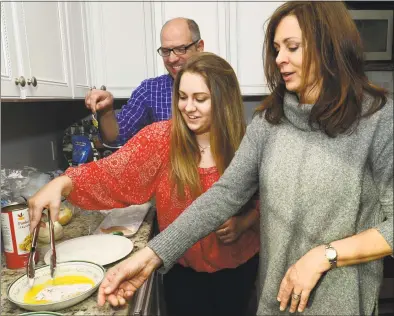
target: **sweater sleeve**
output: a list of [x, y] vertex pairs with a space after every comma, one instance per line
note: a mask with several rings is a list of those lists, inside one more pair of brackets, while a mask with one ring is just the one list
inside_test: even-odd
[[261, 125], [261, 121], [255, 122], [254, 126], [249, 126], [239, 148], [230, 164], [220, 179], [206, 192], [198, 198], [170, 225], [167, 228], [148, 243], [148, 247], [152, 249], [162, 260], [164, 265], [161, 269], [162, 272], [166, 272], [170, 269], [177, 259], [181, 257], [185, 251], [198, 241], [210, 233], [232, 216], [252, 197], [258, 187], [258, 172], [259, 154], [257, 146], [257, 142], [258, 132], [256, 126]]
[[92, 162], [78, 167], [67, 169], [65, 173], [72, 181], [72, 190], [67, 199], [72, 203], [86, 210], [99, 210], [126, 207], [132, 204], [142, 204], [148, 201], [154, 194], [160, 171], [163, 165], [168, 160], [169, 138], [169, 122], [159, 122], [146, 127], [124, 145], [121, 149], [109, 156], [96, 162]]
[[385, 239], [393, 250], [393, 101], [389, 100], [384, 108], [381, 110], [380, 119], [377, 124], [370, 153], [371, 157], [372, 170], [374, 179], [379, 191], [379, 197], [381, 205], [381, 208], [385, 217], [384, 221], [375, 227]]

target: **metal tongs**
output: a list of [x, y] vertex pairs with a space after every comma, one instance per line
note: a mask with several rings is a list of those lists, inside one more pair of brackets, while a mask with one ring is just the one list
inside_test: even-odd
[[[34, 229], [32, 243], [28, 261], [27, 268], [27, 274], [29, 286], [30, 287], [34, 286], [35, 276], [35, 255], [37, 248], [37, 244], [40, 226], [39, 223]], [[54, 277], [56, 266], [56, 252], [55, 245], [54, 226], [50, 216], [50, 210], [46, 209], [48, 213], [48, 221], [50, 233], [50, 244], [51, 248], [50, 265], [50, 271], [51, 279], [55, 278]]]

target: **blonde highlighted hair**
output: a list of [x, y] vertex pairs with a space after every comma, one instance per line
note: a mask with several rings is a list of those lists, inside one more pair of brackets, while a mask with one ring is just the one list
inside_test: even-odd
[[202, 192], [198, 169], [201, 155], [195, 135], [187, 126], [178, 108], [180, 82], [183, 74], [188, 73], [197, 74], [203, 77], [211, 95], [211, 108], [210, 147], [218, 171], [221, 175], [229, 164], [239, 146], [246, 129], [246, 124], [244, 116], [244, 108], [238, 81], [234, 71], [229, 63], [217, 55], [203, 52], [191, 57], [176, 77], [173, 88], [170, 154], [171, 169], [170, 176], [179, 197], [184, 198], [187, 189], [193, 198], [198, 197]]

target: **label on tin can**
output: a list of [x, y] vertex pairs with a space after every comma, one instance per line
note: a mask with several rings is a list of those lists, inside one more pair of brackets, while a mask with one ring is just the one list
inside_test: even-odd
[[29, 257], [29, 252], [31, 248], [32, 238], [30, 231], [30, 225], [28, 209], [27, 205], [21, 204], [13, 204], [15, 205], [10, 205], [1, 209], [1, 223], [6, 264], [7, 268], [12, 269], [25, 268]]
[[7, 252], [14, 252], [14, 250], [12, 240], [11, 226], [9, 218], [9, 215], [6, 213], [1, 213], [1, 225], [3, 240], [4, 250]]
[[29, 217], [28, 208], [27, 208], [12, 212], [12, 215], [14, 224], [15, 238], [17, 246], [17, 252], [19, 255], [29, 253], [28, 248], [31, 242], [30, 231], [30, 224]]

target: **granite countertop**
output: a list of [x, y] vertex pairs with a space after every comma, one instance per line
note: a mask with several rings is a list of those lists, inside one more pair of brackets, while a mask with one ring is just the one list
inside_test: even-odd
[[[58, 241], [59, 243], [68, 239], [74, 238], [91, 234], [95, 230], [105, 217], [102, 213], [91, 211], [82, 211], [76, 215], [68, 225], [64, 226], [64, 237]], [[97, 290], [94, 294], [80, 303], [68, 308], [56, 312], [66, 315], [128, 315], [128, 307], [122, 308], [116, 308], [110, 307], [108, 303], [104, 307], [99, 307], [96, 302], [97, 294]], [[8, 286], [16, 279], [26, 273], [25, 269], [14, 269], [16, 270], [7, 269], [5, 265], [5, 258], [3, 253], [2, 260], [1, 283], [1, 315], [17, 315], [28, 311], [19, 308], [8, 300], [6, 294]], [[131, 254], [144, 247], [147, 243], [152, 233], [153, 227], [153, 221], [155, 213], [154, 207], [151, 207], [137, 233], [129, 238], [134, 242], [134, 247]], [[43, 260], [45, 254], [49, 248], [49, 245], [43, 244], [38, 245], [39, 255], [39, 261], [37, 267], [41, 266], [45, 264]], [[105, 266], [107, 270], [111, 265]]]

